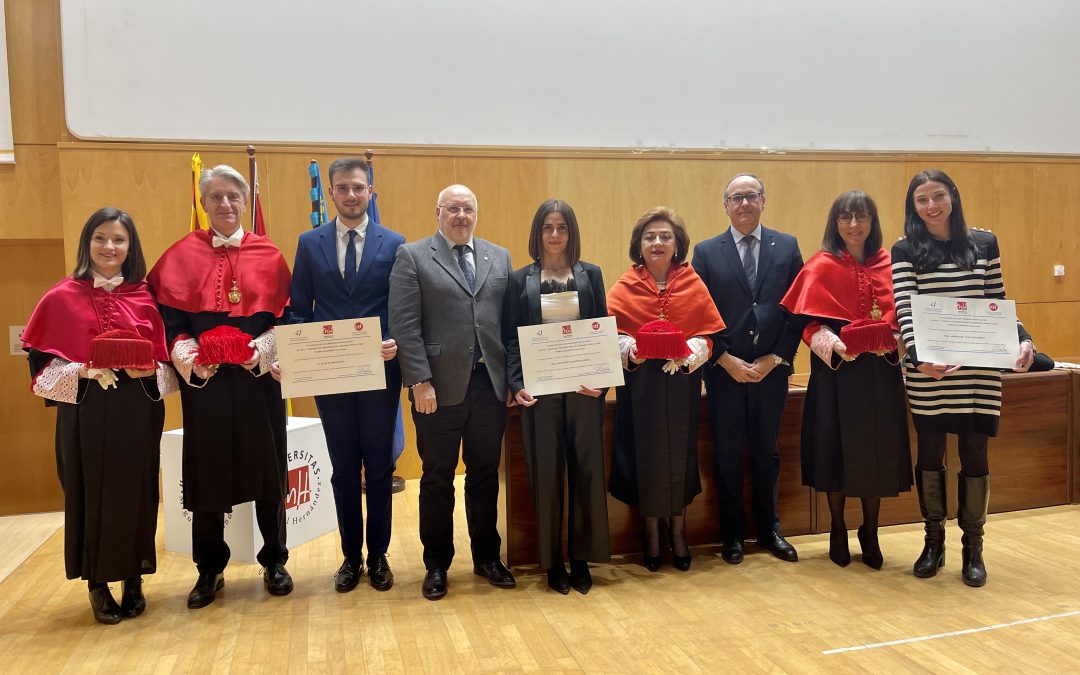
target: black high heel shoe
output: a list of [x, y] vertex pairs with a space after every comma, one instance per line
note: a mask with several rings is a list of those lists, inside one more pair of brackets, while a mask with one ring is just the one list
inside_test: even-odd
[[566, 595], [569, 593], [571, 586], [571, 581], [562, 562], [560, 562], [547, 570], [547, 584], [549, 588], [561, 594]]
[[883, 564], [883, 555], [880, 549], [876, 528], [872, 533], [868, 531], [865, 525], [861, 525], [858, 529], [858, 537], [862, 551], [862, 560], [864, 564], [876, 570], [880, 570]]
[[848, 537], [846, 528], [832, 528], [830, 534], [829, 559], [837, 565], [844, 568], [850, 564], [851, 558], [848, 543]]
[[678, 571], [687, 571], [690, 569], [692, 558], [688, 551], [688, 555], [684, 556], [679, 555], [675, 553], [674, 536], [669, 528], [669, 543], [671, 547], [672, 555], [672, 564]]

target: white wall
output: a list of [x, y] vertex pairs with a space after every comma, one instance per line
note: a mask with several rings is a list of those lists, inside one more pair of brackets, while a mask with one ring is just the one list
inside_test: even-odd
[[61, 0], [67, 124], [81, 138], [630, 147], [992, 151], [1080, 154], [1080, 4], [1072, 0], [943, 0], [919, 3], [830, 0], [733, 3], [720, 0], [549, 0], [526, 2], [514, 0], [185, 0]]

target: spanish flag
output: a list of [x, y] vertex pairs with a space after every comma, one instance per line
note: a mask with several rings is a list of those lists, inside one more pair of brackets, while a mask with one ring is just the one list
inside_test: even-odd
[[202, 162], [199, 153], [194, 153], [191, 160], [192, 180], [192, 204], [190, 220], [190, 232], [199, 229], [207, 229], [209, 226], [209, 219], [201, 203], [201, 195], [199, 189], [199, 180], [202, 169]]

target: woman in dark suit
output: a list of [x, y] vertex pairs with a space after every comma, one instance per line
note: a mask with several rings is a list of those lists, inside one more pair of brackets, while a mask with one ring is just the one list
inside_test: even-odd
[[[563, 201], [552, 199], [541, 204], [532, 221], [528, 252], [535, 262], [512, 273], [505, 296], [503, 325], [508, 385], [516, 403], [522, 407], [522, 433], [527, 472], [537, 516], [540, 563], [547, 570], [549, 587], [565, 595], [572, 588], [585, 595], [593, 585], [587, 562], [607, 562], [610, 558], [607, 518], [602, 433], [605, 391], [581, 386], [577, 392], [533, 397], [524, 386], [517, 327], [608, 316], [601, 268], [580, 260], [580, 231], [573, 209]], [[568, 550], [570, 561], [570, 575], [563, 564], [562, 537], [564, 474], [569, 482]]]

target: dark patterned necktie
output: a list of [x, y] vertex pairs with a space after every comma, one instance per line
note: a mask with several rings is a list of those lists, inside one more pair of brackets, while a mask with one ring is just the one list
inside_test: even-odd
[[742, 259], [743, 268], [745, 272], [751, 290], [754, 291], [756, 280], [756, 263], [753, 256], [753, 247], [756, 242], [756, 237], [750, 235], [743, 238], [744, 248]]
[[472, 266], [464, 256], [469, 249], [468, 245], [460, 244], [453, 247], [457, 253], [458, 263], [463, 273], [470, 291], [474, 291], [475, 276]]

